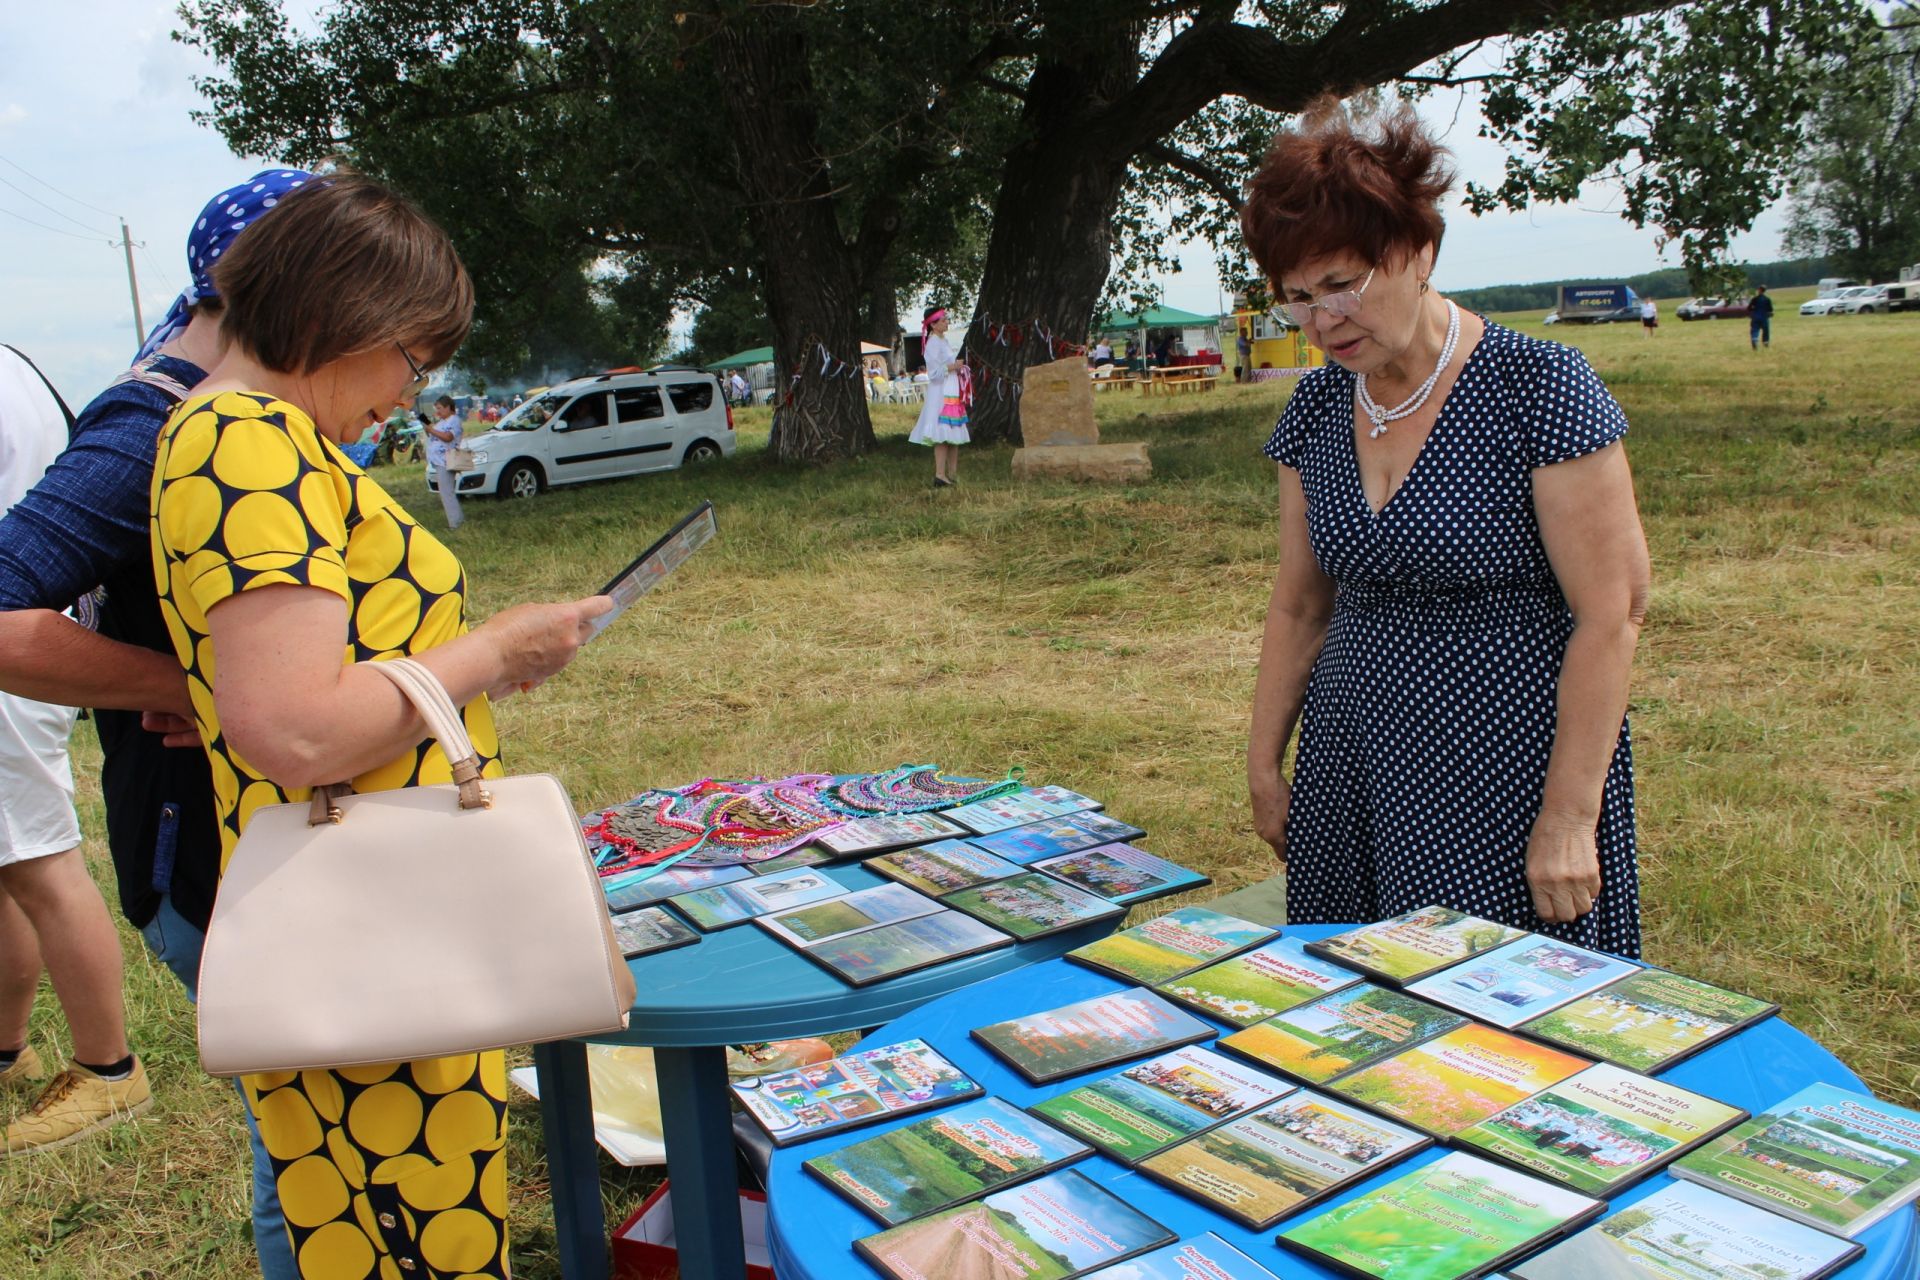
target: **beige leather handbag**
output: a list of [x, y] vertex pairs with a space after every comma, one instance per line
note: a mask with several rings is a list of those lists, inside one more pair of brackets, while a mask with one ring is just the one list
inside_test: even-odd
[[409, 659], [367, 664], [393, 681], [419, 710], [453, 767], [454, 783], [352, 795], [344, 784], [316, 789], [312, 802], [265, 807], [253, 814], [222, 879], [206, 940], [199, 980], [198, 1035], [203, 1067], [215, 1076], [396, 1062], [622, 1030], [635, 996], [634, 980], [614, 940], [605, 901], [572, 804], [557, 779], [543, 774], [481, 781], [478, 761], [456, 708], [436, 676]]

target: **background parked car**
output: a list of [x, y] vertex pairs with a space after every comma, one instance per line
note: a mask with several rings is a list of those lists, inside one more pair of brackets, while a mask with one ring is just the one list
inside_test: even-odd
[[1830, 314], [1859, 314], [1884, 313], [1889, 310], [1889, 288], [1885, 285], [1870, 285], [1847, 291], [1837, 302]]
[[1682, 320], [1729, 318], [1743, 318], [1749, 316], [1749, 300], [1744, 298], [1729, 299], [1720, 297], [1701, 297], [1690, 299], [1676, 308], [1676, 315]]
[[468, 436], [466, 446], [474, 455], [474, 469], [459, 473], [458, 490], [462, 496], [491, 493], [501, 497], [532, 497], [549, 486], [667, 469], [733, 455], [737, 445], [732, 416], [716, 376], [702, 370], [664, 369], [652, 372], [610, 373], [564, 382], [523, 403], [490, 430]]
[[1823, 316], [1838, 313], [1844, 304], [1870, 291], [1865, 285], [1843, 289], [1830, 296], [1815, 297], [1800, 305], [1799, 314], [1803, 316]]

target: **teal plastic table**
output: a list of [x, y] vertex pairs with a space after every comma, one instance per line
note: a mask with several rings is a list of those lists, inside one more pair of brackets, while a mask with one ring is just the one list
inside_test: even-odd
[[[1128, 983], [1059, 959], [1008, 979], [984, 983], [961, 996], [933, 1002], [875, 1033], [866, 1048], [914, 1037], [925, 1039], [989, 1091], [1021, 1107], [1068, 1090], [1112, 1068], [1032, 1086], [968, 1036], [972, 1027], [1122, 990]], [[774, 1273], [782, 1280], [877, 1280], [878, 1274], [850, 1248], [852, 1240], [881, 1230], [877, 1224], [800, 1167], [809, 1157], [924, 1118], [924, 1114], [864, 1127], [856, 1133], [804, 1142], [775, 1151], [768, 1174], [769, 1241]], [[1819, 1080], [1864, 1092], [1862, 1083], [1829, 1052], [1776, 1015], [1663, 1072], [1661, 1078], [1757, 1112]], [[1278, 1248], [1272, 1241], [1289, 1220], [1266, 1231], [1252, 1231], [1098, 1154], [1073, 1166], [1184, 1238], [1211, 1230], [1285, 1280], [1339, 1280], [1335, 1273]], [[1878, 1223], [1858, 1237], [1868, 1251], [1834, 1280], [1913, 1280], [1920, 1275], [1920, 1221], [1906, 1209]], [[1331, 1207], [1444, 1153], [1434, 1147], [1310, 1211]], [[1611, 1198], [1611, 1207], [1622, 1208], [1672, 1180], [1663, 1172]], [[1285, 934], [1310, 940], [1342, 931], [1346, 925], [1287, 926]]]
[[[632, 960], [638, 995], [626, 1033], [592, 1038], [597, 1042], [651, 1046], [654, 1054], [682, 1280], [742, 1280], [744, 1268], [725, 1046], [877, 1027], [951, 991], [1043, 961], [1108, 934], [1122, 917], [1117, 917], [859, 988], [851, 987], [750, 923], [705, 936], [699, 944]], [[607, 1231], [601, 1202], [584, 1041], [572, 1039], [534, 1047], [562, 1273], [571, 1280], [605, 1280], [609, 1273]], [[823, 869], [850, 890], [890, 883], [859, 865]]]

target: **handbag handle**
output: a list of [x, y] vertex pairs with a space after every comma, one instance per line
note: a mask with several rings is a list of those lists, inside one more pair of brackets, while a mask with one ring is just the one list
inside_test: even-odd
[[[415, 707], [427, 725], [429, 736], [436, 740], [450, 764], [452, 778], [458, 789], [460, 809], [491, 808], [492, 796], [482, 784], [481, 766], [463, 722], [444, 685], [431, 671], [409, 657], [363, 664], [390, 680]], [[340, 822], [342, 813], [335, 799], [352, 791], [349, 781], [313, 788], [309, 826]]]

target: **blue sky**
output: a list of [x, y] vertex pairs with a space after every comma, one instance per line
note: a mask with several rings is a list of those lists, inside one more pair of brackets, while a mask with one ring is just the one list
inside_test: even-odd
[[[188, 117], [199, 102], [190, 77], [206, 68], [196, 53], [170, 41], [175, 19], [171, 0], [65, 0], [57, 5], [0, 4], [0, 246], [0, 280], [10, 304], [1, 338], [31, 354], [73, 401], [85, 402], [123, 367], [136, 347], [123, 251], [114, 245], [121, 215], [132, 229], [144, 320], [151, 326], [185, 282], [184, 235], [208, 195], [265, 165], [230, 153], [217, 135]], [[1654, 232], [1635, 230], [1618, 218], [1616, 193], [1595, 189], [1579, 207], [1548, 207], [1479, 219], [1453, 208], [1436, 281], [1445, 289], [1583, 275], [1629, 275], [1678, 261], [1657, 251]], [[1504, 153], [1474, 136], [1476, 116], [1448, 101], [1432, 109], [1467, 178], [1496, 179]], [[1196, 244], [1182, 250], [1183, 271], [1162, 281], [1167, 303], [1197, 312], [1213, 309], [1219, 294], [1210, 249]], [[1778, 257], [1783, 212], [1775, 208], [1734, 245], [1736, 256], [1759, 261]]]

